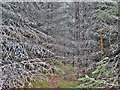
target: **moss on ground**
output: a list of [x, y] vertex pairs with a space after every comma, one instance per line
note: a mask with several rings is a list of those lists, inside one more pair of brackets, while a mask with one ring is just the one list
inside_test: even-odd
[[61, 81], [57, 83], [57, 88], [68, 88], [77, 86], [79, 83], [78, 81], [62, 81], [61, 83]]
[[79, 85], [79, 81], [77, 81], [78, 73], [78, 71], [74, 69], [73, 68], [72, 64], [65, 64], [65, 65], [59, 61], [58, 61], [54, 63], [56, 71], [55, 74], [59, 74], [59, 76], [56, 80], [57, 84], [57, 88], [67, 88], [74, 87], [78, 85]]
[[[59, 88], [67, 88], [74, 87], [79, 85], [79, 82], [77, 80], [78, 75], [78, 71], [74, 69], [73, 70], [72, 64], [65, 64], [65, 66], [62, 62], [58, 61], [55, 61], [54, 64], [53, 68], [54, 70], [54, 74], [56, 74], [59, 76], [57, 77], [53, 77], [55, 78], [54, 81], [55, 83], [56, 81], [56, 87]], [[31, 81], [31, 84], [32, 88], [52, 88], [53, 87], [50, 82], [52, 76], [50, 75], [48, 75], [44, 74], [43, 76], [48, 78], [50, 80], [45, 79], [43, 80], [39, 78], [34, 78], [34, 81]], [[30, 81], [29, 79], [28, 81]]]
[[48, 83], [50, 82], [46, 80], [36, 79], [33, 81], [32, 82], [33, 87], [38, 88], [52, 88], [52, 86]]
[[65, 65], [61, 62], [56, 60], [55, 62], [54, 60], [54, 65], [58, 67], [64, 66]]
[[66, 74], [64, 70], [65, 69], [57, 68], [59, 67], [54, 67], [54, 73], [61, 75], [65, 75]]

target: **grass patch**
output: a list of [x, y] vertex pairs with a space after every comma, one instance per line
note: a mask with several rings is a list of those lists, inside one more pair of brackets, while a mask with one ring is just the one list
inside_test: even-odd
[[58, 88], [67, 88], [74, 87], [80, 84], [79, 83], [78, 81], [61, 81], [63, 82], [58, 82], [57, 87]]
[[54, 60], [54, 65], [60, 67], [60, 66], [64, 66], [65, 65], [61, 62], [56, 60], [55, 62]]
[[45, 80], [43, 80], [36, 78], [35, 81], [32, 82], [33, 87], [40, 88], [52, 88], [52, 87], [49, 83], [49, 81]]
[[74, 68], [73, 70], [73, 65], [69, 63], [68, 63], [64, 65], [61, 61], [57, 61], [57, 59], [54, 63], [54, 68], [53, 66], [54, 72], [55, 73], [56, 73], [60, 75], [62, 75], [73, 74], [77, 72]]
[[72, 64], [65, 64], [66, 67], [72, 67]]
[[64, 75], [67, 74], [63, 71], [65, 70], [57, 67], [54, 67], [55, 72], [53, 72], [60, 75]]
[[[78, 74], [76, 70], [72, 67], [72, 64], [68, 64], [68, 63], [64, 65], [63, 63], [59, 61], [55, 61], [54, 64], [53, 68], [52, 66], [53, 73], [58, 75], [58, 77], [53, 77], [55, 78], [54, 81], [55, 83], [56, 81], [57, 87], [58, 88], [67, 88], [74, 87], [79, 85], [79, 81], [76, 81], [77, 79]], [[47, 78], [47, 76], [49, 80], [45, 79], [44, 80], [39, 78], [33, 78], [33, 80], [29, 80], [29, 78], [26, 78], [28, 79], [26, 80], [31, 82], [31, 85], [25, 86], [25, 89], [27, 87], [31, 88], [35, 87], [33, 88], [52, 88], [53, 87], [51, 83], [50, 84], [51, 79], [51, 75], [48, 75], [48, 76], [44, 74], [42, 73], [44, 72], [40, 72], [44, 75], [42, 76]]]

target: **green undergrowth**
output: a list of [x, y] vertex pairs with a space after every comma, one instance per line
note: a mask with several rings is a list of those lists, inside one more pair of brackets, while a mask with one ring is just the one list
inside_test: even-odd
[[80, 83], [81, 84], [76, 87], [77, 88], [119, 88], [118, 84], [117, 86], [118, 82], [117, 76], [114, 75], [114, 70], [116, 69], [112, 68], [108, 69], [108, 65], [110, 61], [111, 60], [107, 57], [105, 57], [105, 58], [98, 62], [97, 65], [97, 69], [96, 67], [95, 71], [91, 72], [92, 74], [92, 76], [86, 75], [84, 75], [86, 76], [78, 79], [78, 80]]
[[77, 81], [61, 81], [63, 82], [59, 81], [57, 85], [57, 88], [68, 88], [73, 87], [78, 85], [80, 83]]
[[72, 64], [68, 63], [64, 65], [63, 63], [59, 61], [55, 61], [54, 64], [55, 73], [60, 74], [58, 75], [63, 75], [72, 74], [76, 72], [78, 71], [74, 70]]
[[59, 61], [55, 61], [54, 63], [56, 71], [55, 69], [55, 72], [57, 75], [58, 73], [60, 78], [57, 78], [56, 83], [57, 81], [57, 88], [68, 88], [73, 87], [79, 85], [79, 81], [77, 81], [78, 73], [77, 74], [78, 71], [74, 69], [73, 68], [72, 64], [68, 63], [64, 65], [63, 63]]
[[[44, 79], [36, 78], [33, 79], [35, 80], [30, 80], [32, 81], [28, 80], [30, 81], [31, 85], [32, 86], [29, 85], [24, 88], [52, 88], [52, 86], [50, 82], [50, 81], [53, 76], [51, 75], [55, 74], [59, 76], [54, 78], [56, 79], [54, 80], [56, 83], [56, 87], [59, 88], [67, 88], [74, 87], [78, 85], [79, 85], [79, 81], [77, 80], [78, 74], [77, 70], [73, 69], [72, 64], [65, 64], [65, 65], [61, 62], [56, 60], [55, 62], [54, 60], [54, 66], [52, 68], [53, 72], [54, 70], [53, 74], [50, 75], [46, 74], [43, 73], [44, 77], [47, 77]], [[46, 78], [47, 78], [49, 79], [47, 80]]]
[[52, 86], [50, 85], [48, 80], [34, 79], [36, 80], [32, 82], [33, 87], [38, 88], [52, 88]]

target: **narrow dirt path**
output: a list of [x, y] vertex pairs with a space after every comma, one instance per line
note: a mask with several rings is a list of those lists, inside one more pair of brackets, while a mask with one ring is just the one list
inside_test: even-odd
[[71, 64], [62, 65], [60, 64], [61, 65], [56, 65], [56, 69], [57, 67], [56, 71], [57, 72], [55, 72], [51, 75], [49, 75], [49, 83], [52, 88], [68, 88], [73, 86], [77, 86], [78, 82], [77, 80], [78, 78], [78, 70], [74, 68], [73, 68]]
[[50, 80], [51, 81], [49, 81], [51, 86], [53, 87], [51, 88], [57, 88], [57, 83], [56, 79], [59, 78], [59, 75], [55, 74], [53, 75], [51, 75]]

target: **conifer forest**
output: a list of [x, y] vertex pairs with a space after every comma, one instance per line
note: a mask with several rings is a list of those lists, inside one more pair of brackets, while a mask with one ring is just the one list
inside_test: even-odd
[[120, 30], [120, 0], [0, 0], [0, 90], [9, 90], [14, 89], [25, 90], [33, 88], [32, 90], [36, 88], [48, 88], [63, 89], [67, 88], [76, 89], [82, 89], [93, 90], [91, 89], [100, 90], [120, 90]]

